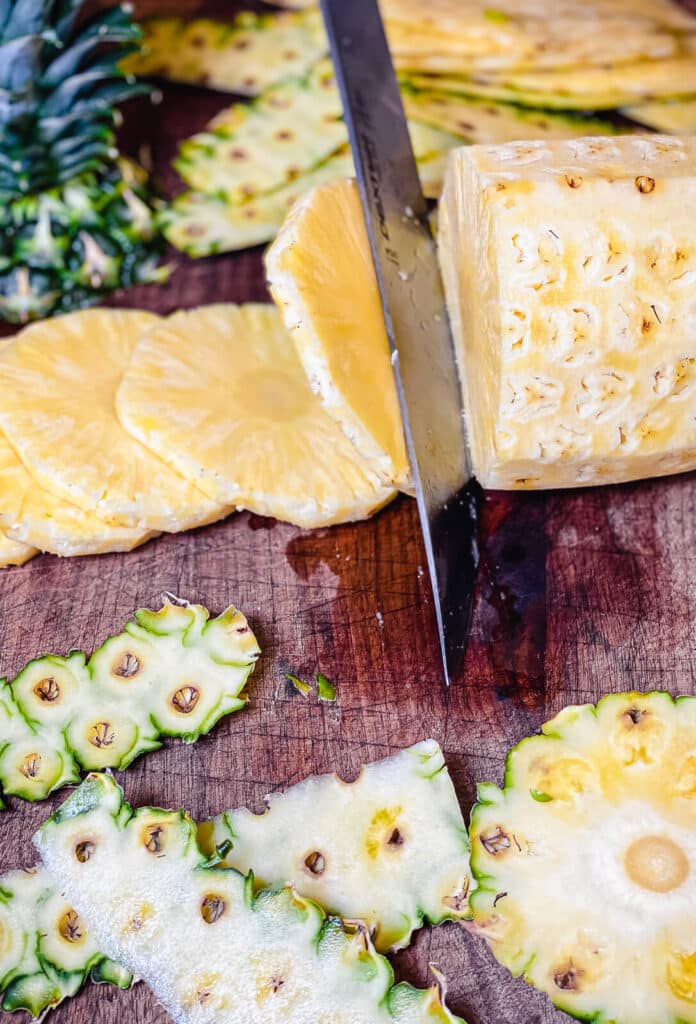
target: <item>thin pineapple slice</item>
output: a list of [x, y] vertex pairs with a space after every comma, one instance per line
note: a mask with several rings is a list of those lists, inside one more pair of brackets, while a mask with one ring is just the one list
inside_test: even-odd
[[692, 135], [696, 133], [696, 100], [687, 100], [680, 102], [659, 102], [642, 104], [624, 108], [622, 113], [638, 122], [659, 132], [675, 135]]
[[78, 915], [57, 893], [47, 872], [41, 867], [26, 871], [14, 871], [0, 877], [0, 991], [2, 1009], [6, 1011], [26, 1010], [34, 1020], [76, 993], [94, 968], [122, 987], [128, 987], [133, 978], [108, 960], [99, 952]]
[[412, 1024], [456, 1021], [441, 1001], [437, 988], [422, 992], [404, 984], [393, 987], [393, 973], [387, 961], [376, 953], [363, 926], [351, 930], [290, 888], [253, 894], [253, 879], [228, 868], [210, 867], [198, 848], [194, 823], [185, 815], [148, 808], [132, 810], [112, 777], [92, 775], [74, 796], [42, 827], [35, 840], [49, 873], [94, 934], [104, 950], [148, 983], [174, 1020], [182, 1024], [226, 1021], [236, 1014], [251, 1023], [282, 1015], [286, 1021], [328, 1020], [353, 1024], [397, 1021]]
[[409, 478], [409, 465], [383, 315], [358, 193], [354, 182], [340, 179], [310, 192], [296, 205], [266, 257], [266, 270], [271, 290], [283, 316], [313, 390], [319, 395], [328, 414], [335, 419], [363, 456], [371, 461], [384, 481], [403, 487]]
[[672, 59], [606, 67], [589, 67], [575, 70], [512, 72], [479, 74], [471, 78], [437, 75], [409, 74], [408, 81], [417, 89], [432, 90], [538, 108], [566, 110], [607, 110], [657, 99], [669, 99], [693, 96], [696, 92], [696, 61], [693, 56], [681, 56]]
[[267, 797], [268, 810], [260, 816], [245, 810], [227, 812], [199, 830], [199, 838], [205, 853], [219, 849], [224, 855], [223, 863], [246, 873], [252, 870], [260, 885], [292, 883], [300, 894], [345, 919], [362, 919], [370, 928], [376, 948], [381, 952], [404, 947], [425, 919], [433, 923], [467, 916], [470, 880], [466, 829], [440, 746], [434, 741], [424, 741], [394, 756], [365, 766], [355, 783], [347, 784], [334, 775], [310, 778], [280, 794]]
[[175, 531], [219, 519], [228, 510], [208, 500], [194, 485], [186, 481], [141, 446], [121, 428], [115, 413], [115, 392], [141, 333], [158, 320], [152, 314], [129, 310], [100, 309], [70, 314], [27, 327], [0, 350], [0, 423], [14, 449], [39, 485], [103, 519], [145, 531], [160, 530]]
[[440, 255], [461, 375], [475, 472], [483, 486], [501, 489], [563, 487], [608, 483], [681, 472], [696, 467], [696, 425], [690, 412], [690, 398], [696, 385], [696, 360], [693, 349], [693, 285], [696, 275], [693, 227], [696, 222], [696, 141], [660, 136], [625, 136], [545, 143], [535, 142], [460, 149], [453, 160], [440, 209]]
[[0, 784], [5, 793], [32, 801], [45, 798], [50, 792], [78, 779], [80, 770], [111, 767], [123, 769], [140, 755], [161, 745], [163, 737], [174, 736], [191, 743], [212, 729], [220, 718], [244, 707], [246, 700], [241, 694], [260, 650], [244, 616], [232, 607], [212, 621], [203, 606], [166, 603], [158, 613], [140, 609], [122, 633], [106, 640], [88, 660], [82, 651], [63, 657], [48, 655], [29, 662], [10, 685], [0, 685]]
[[175, 166], [189, 187], [205, 193], [222, 195], [230, 202], [236, 203], [281, 187], [322, 162], [347, 142], [347, 131], [342, 119], [341, 105], [330, 62], [324, 61], [301, 79], [286, 83], [266, 92], [253, 104], [234, 104], [216, 117], [205, 132], [196, 135], [182, 144]]
[[0, 563], [5, 550], [12, 555], [11, 547], [15, 549], [14, 560], [8, 564], [20, 564], [42, 551], [64, 556], [72, 556], [131, 550], [156, 535], [151, 531], [108, 523], [94, 514], [69, 503], [41, 487], [29, 474], [2, 432], [0, 431], [0, 557]]
[[245, 11], [228, 24], [205, 19], [153, 18], [143, 22], [144, 48], [121, 63], [130, 74], [160, 76], [174, 81], [206, 85], [212, 88], [254, 97], [283, 79], [300, 76], [326, 53], [327, 45], [321, 17], [317, 10], [299, 14], [256, 15]]
[[173, 315], [142, 337], [120, 387], [117, 402], [119, 417], [133, 436], [206, 491], [212, 501], [236, 505], [307, 527], [365, 518], [392, 498], [393, 490], [379, 486], [370, 465], [360, 457], [312, 393], [279, 312], [270, 305], [244, 305], [215, 305]]
[[542, 735], [523, 740], [508, 756], [504, 789], [483, 784], [471, 820], [472, 868], [480, 886], [471, 899], [475, 925], [501, 962], [549, 995], [558, 1007], [583, 1019], [600, 1019], [622, 1024], [692, 1024], [696, 1019], [694, 908], [696, 904], [696, 700], [661, 693], [609, 695], [596, 706], [568, 707], [542, 728]]
[[546, 139], [579, 137], [589, 135], [613, 135], [621, 131], [611, 122], [538, 110], [532, 111], [508, 104], [477, 101], [438, 91], [412, 91], [407, 89], [402, 93], [407, 117], [461, 137], [471, 144], [494, 144], [525, 139]]

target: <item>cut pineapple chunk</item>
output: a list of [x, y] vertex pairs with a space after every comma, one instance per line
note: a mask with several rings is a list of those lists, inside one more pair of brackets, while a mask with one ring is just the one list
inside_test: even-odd
[[508, 756], [504, 790], [489, 784], [481, 785], [471, 821], [472, 869], [480, 884], [471, 899], [475, 925], [501, 962], [550, 996], [556, 1005], [581, 1019], [611, 1021], [615, 1024], [691, 1024], [696, 1021], [696, 937], [693, 926], [696, 898], [696, 700], [661, 693], [609, 695], [596, 706], [568, 707], [542, 728], [542, 734], [521, 742]]
[[[154, 536], [154, 532], [105, 522], [94, 514], [68, 502], [44, 489], [31, 477], [2, 432], [0, 432], [0, 527], [6, 536], [0, 535], [0, 564], [6, 550], [11, 555], [11, 547], [16, 550], [15, 558], [25, 561], [40, 550], [63, 556], [85, 555], [130, 550]], [[19, 560], [7, 564], [22, 564]]]
[[142, 337], [118, 392], [117, 407], [123, 424], [136, 438], [205, 491], [215, 503], [232, 504], [308, 527], [363, 518], [389, 501], [394, 492], [377, 484], [371, 466], [360, 457], [312, 393], [279, 312], [270, 305], [215, 305], [173, 315]]
[[289, 888], [253, 894], [253, 880], [232, 869], [210, 867], [198, 848], [194, 823], [185, 815], [146, 808], [131, 810], [113, 778], [93, 775], [41, 830], [35, 840], [49, 873], [99, 941], [100, 947], [148, 983], [173, 1019], [184, 1024], [215, 1024], [237, 1017], [250, 1023], [282, 1018], [290, 1023], [322, 1020], [350, 1024], [456, 1022], [441, 1001], [437, 989], [423, 992], [405, 984], [394, 986], [390, 964], [375, 951], [363, 926], [350, 929]]
[[176, 531], [218, 519], [228, 511], [208, 498], [136, 442], [121, 427], [115, 414], [115, 392], [140, 334], [158, 320], [152, 314], [129, 310], [101, 309], [70, 314], [28, 326], [0, 351], [0, 422], [10, 442], [39, 485], [107, 521], [147, 531], [158, 530]]
[[261, 884], [283, 884], [291, 880], [298, 892], [346, 919], [361, 919], [372, 929], [376, 948], [383, 952], [405, 946], [425, 918], [432, 923], [467, 916], [470, 881], [466, 829], [440, 746], [434, 741], [424, 741], [390, 758], [365, 766], [355, 783], [347, 784], [334, 775], [310, 778], [284, 792], [267, 797], [269, 810], [258, 816], [246, 810], [230, 811], [200, 830], [206, 853], [219, 848], [226, 864], [246, 873], [252, 870]]
[[458, 150], [451, 162], [440, 212], [440, 255], [461, 375], [475, 472], [483, 487], [504, 488], [574, 487], [680, 472], [696, 466], [696, 426], [690, 404], [696, 381], [693, 287], [696, 276], [696, 141], [656, 136], [600, 138], [549, 143], [532, 142]]
[[62, 658], [51, 654], [29, 662], [10, 685], [0, 684], [0, 784], [5, 793], [32, 801], [45, 798], [50, 792], [78, 779], [80, 770], [111, 767], [123, 769], [137, 757], [160, 746], [164, 736], [173, 736], [192, 742], [211, 729], [220, 718], [246, 706], [242, 692], [259, 654], [257, 642], [243, 615], [232, 607], [212, 621], [203, 606], [166, 603], [158, 613], [140, 609], [122, 633], [105, 641], [88, 660], [81, 651]]
[[308, 193], [294, 208], [277, 239], [266, 255], [266, 269], [271, 290], [283, 316], [313, 390], [318, 394], [329, 415], [335, 419], [361, 453], [374, 464], [384, 481], [402, 487], [408, 480], [409, 464], [380, 298], [356, 183], [342, 178]]

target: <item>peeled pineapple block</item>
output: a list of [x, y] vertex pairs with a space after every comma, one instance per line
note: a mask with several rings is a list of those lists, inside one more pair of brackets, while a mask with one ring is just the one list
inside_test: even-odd
[[692, 1024], [696, 1021], [696, 753], [696, 698], [634, 692], [608, 695], [596, 705], [568, 706], [542, 728], [542, 734], [522, 740], [508, 755], [503, 790], [489, 783], [481, 785], [471, 819], [472, 870], [480, 885], [472, 895], [473, 929], [487, 939], [496, 957], [513, 972], [548, 994], [558, 1007], [584, 1020], [617, 1024]]
[[0, 681], [0, 785], [5, 793], [34, 802], [62, 786], [79, 780], [81, 770], [127, 767], [137, 756], [161, 746], [163, 737], [175, 736], [191, 742], [210, 730], [220, 718], [246, 706], [242, 692], [259, 654], [258, 644], [243, 614], [231, 607], [213, 620], [202, 605], [166, 603], [158, 613], [140, 608], [121, 634], [108, 639], [88, 658], [77, 650], [65, 657], [49, 655], [30, 661], [12, 682]]
[[626, 136], [460, 149], [451, 157], [440, 210], [440, 255], [463, 387], [464, 404], [475, 471], [483, 486], [502, 489], [564, 487], [616, 482], [681, 472], [696, 467], [696, 424], [692, 408], [696, 374], [696, 245], [696, 139]]
[[224, 863], [244, 872], [253, 871], [265, 884], [282, 884], [291, 880], [300, 894], [315, 900], [330, 913], [364, 921], [373, 933], [376, 948], [382, 952], [406, 946], [425, 918], [432, 923], [467, 916], [470, 879], [467, 831], [442, 752], [436, 741], [426, 740], [391, 757], [365, 766], [354, 783], [346, 783], [334, 775], [314, 776], [280, 794], [270, 795], [266, 812], [258, 816], [245, 809], [228, 812], [199, 828], [199, 838], [206, 852], [217, 850], [224, 856]]
[[430, 1021], [446, 1024], [457, 1020], [443, 1005], [437, 986], [424, 992], [404, 983], [395, 986], [390, 963], [375, 951], [365, 927], [343, 925], [289, 887], [254, 894], [253, 877], [228, 868], [211, 866], [198, 847], [195, 825], [185, 814], [149, 808], [131, 809], [113, 778], [93, 774], [42, 828], [34, 839], [50, 875], [94, 935], [102, 949], [149, 984], [174, 1021], [189, 1024], [210, 1024], [237, 1019], [250, 1023], [281, 1019], [291, 1024], [322, 1020], [350, 1024], [425, 1024]]

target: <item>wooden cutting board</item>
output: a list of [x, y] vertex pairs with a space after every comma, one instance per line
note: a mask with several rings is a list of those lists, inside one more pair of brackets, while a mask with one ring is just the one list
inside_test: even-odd
[[[157, 605], [161, 593], [169, 590], [219, 611], [232, 601], [246, 612], [263, 646], [263, 657], [251, 682], [251, 708], [227, 720], [193, 747], [172, 744], [136, 763], [122, 778], [130, 801], [185, 808], [199, 818], [242, 804], [261, 811], [264, 794], [294, 784], [310, 773], [332, 771], [352, 779], [361, 765], [431, 735], [442, 744], [466, 815], [479, 779], [501, 782], [506, 749], [568, 703], [594, 701], [609, 690], [666, 688], [675, 693], [696, 693], [696, 477], [689, 476], [620, 487], [552, 494], [488, 495], [484, 509], [481, 569], [472, 636], [464, 677], [447, 693], [441, 686], [437, 640], [415, 503], [404, 497], [368, 523], [308, 532], [246, 514], [185, 535], [161, 538], [130, 554], [61, 561], [48, 555], [0, 574], [0, 671], [10, 676], [34, 655], [92, 647], [122, 626], [136, 606]], [[453, 924], [421, 931], [413, 947], [394, 959], [398, 975], [425, 986], [432, 961], [448, 978], [450, 1006], [474, 1024], [559, 1024], [568, 1018], [552, 1009], [548, 1001], [498, 966], [483, 944]], [[142, 288], [117, 297], [117, 302], [164, 312], [205, 302], [267, 300], [259, 251], [195, 262], [172, 253], [173, 273], [167, 286]], [[178, 139], [194, 132], [227, 101], [222, 95], [169, 87], [161, 107], [143, 103], [128, 110], [128, 136], [151, 143], [157, 172], [171, 194], [179, 187], [169, 165]], [[164, 1024], [169, 1019], [143, 985], [125, 993], [92, 985], [52, 1014], [52, 1024]], [[32, 833], [63, 796], [34, 807], [15, 800], [0, 818], [0, 872], [33, 863]], [[310, 679], [320, 669], [339, 686], [336, 705], [322, 705], [295, 692], [283, 678], [288, 670]], [[15, 1019], [0, 1012], [1, 1024]]]

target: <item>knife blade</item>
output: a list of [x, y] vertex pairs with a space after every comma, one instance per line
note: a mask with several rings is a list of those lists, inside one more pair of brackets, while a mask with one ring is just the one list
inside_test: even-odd
[[456, 360], [439, 267], [399, 89], [376, 0], [320, 0], [356, 169], [362, 207], [379, 287], [412, 472], [433, 595], [445, 680], [447, 685], [462, 669], [474, 602], [478, 560], [477, 511], [481, 492], [471, 469]]

